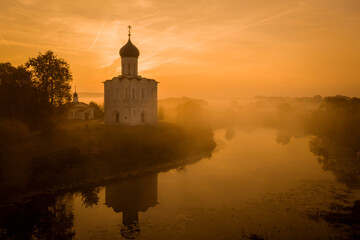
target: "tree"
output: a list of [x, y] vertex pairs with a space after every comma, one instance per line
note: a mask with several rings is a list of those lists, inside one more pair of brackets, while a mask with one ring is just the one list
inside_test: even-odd
[[26, 68], [21, 66], [16, 68], [9, 63], [0, 63], [0, 117], [4, 119], [12, 119], [19, 120], [33, 127], [43, 122], [42, 120], [46, 118], [49, 109], [49, 105], [32, 81], [30, 72], [26, 70]]
[[71, 88], [70, 83], [72, 80], [72, 74], [70, 70], [69, 65], [66, 61], [58, 57], [50, 50], [43, 54], [39, 53], [39, 55], [35, 58], [30, 58], [25, 65], [31, 72], [33, 81], [46, 97], [53, 107], [57, 107], [62, 105], [65, 101], [71, 98], [70, 90]]
[[104, 111], [103, 106], [101, 106], [92, 101], [89, 104], [90, 107], [94, 108], [94, 118], [97, 119], [103, 119], [104, 115]]

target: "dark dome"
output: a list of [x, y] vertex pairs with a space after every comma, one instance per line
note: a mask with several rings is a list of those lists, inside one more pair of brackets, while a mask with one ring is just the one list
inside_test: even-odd
[[130, 39], [129, 39], [127, 43], [120, 49], [119, 53], [121, 57], [139, 57], [140, 52], [139, 52], [138, 48], [134, 45], [133, 44]]
[[72, 95], [75, 97], [79, 96], [78, 95], [76, 92]]

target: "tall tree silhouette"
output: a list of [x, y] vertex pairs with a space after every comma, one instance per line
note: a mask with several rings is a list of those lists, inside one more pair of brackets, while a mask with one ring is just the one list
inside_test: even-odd
[[65, 101], [71, 97], [70, 92], [71, 87], [70, 83], [72, 80], [72, 74], [70, 70], [69, 65], [66, 61], [58, 57], [50, 50], [43, 54], [40, 53], [36, 58], [30, 58], [25, 65], [31, 71], [33, 80], [37, 87], [42, 91], [44, 95], [48, 97], [48, 100], [54, 108], [62, 105]]
[[0, 118], [7, 119], [19, 120], [31, 126], [41, 124], [42, 120], [46, 117], [49, 107], [46, 99], [34, 84], [31, 78], [31, 73], [21, 66], [19, 67], [14, 67], [9, 63], [0, 63]]

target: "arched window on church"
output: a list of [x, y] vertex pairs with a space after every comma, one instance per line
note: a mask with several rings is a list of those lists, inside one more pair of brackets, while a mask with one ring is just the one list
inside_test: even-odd
[[145, 92], [143, 88], [142, 91], [142, 99], [145, 99]]
[[128, 65], [128, 75], [130, 75], [130, 62]]
[[133, 87], [132, 91], [133, 99], [135, 99], [135, 89]]
[[125, 90], [125, 99], [129, 99], [129, 90], [127, 87]]

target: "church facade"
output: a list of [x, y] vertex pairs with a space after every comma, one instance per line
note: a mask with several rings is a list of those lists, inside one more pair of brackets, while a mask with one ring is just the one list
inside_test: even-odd
[[104, 82], [104, 98], [105, 124], [138, 125], [156, 124], [158, 119], [157, 114], [157, 86], [158, 82], [153, 79], [144, 78], [138, 75], [138, 58], [140, 54], [139, 49], [130, 41], [130, 25], [129, 28], [129, 38], [127, 43], [121, 48], [119, 52], [121, 59], [121, 75], [118, 76]]

